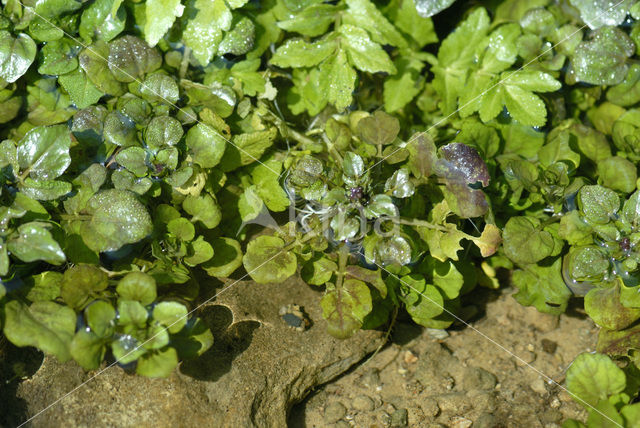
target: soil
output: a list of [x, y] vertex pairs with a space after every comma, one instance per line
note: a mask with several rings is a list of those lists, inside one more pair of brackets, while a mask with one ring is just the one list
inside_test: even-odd
[[560, 317], [539, 313], [534, 308], [520, 306], [512, 296], [514, 291], [508, 289], [501, 292], [484, 292], [487, 301], [482, 303], [486, 315], [471, 323], [448, 331], [448, 337], [442, 337], [442, 331], [432, 331], [399, 321], [393, 331], [391, 343], [372, 357], [338, 379], [319, 388], [292, 410], [289, 420], [290, 427], [453, 427], [457, 428], [508, 427], [558, 427], [568, 418], [586, 420], [586, 413], [563, 388], [564, 374], [571, 361], [580, 353], [594, 351], [598, 328], [575, 307]]

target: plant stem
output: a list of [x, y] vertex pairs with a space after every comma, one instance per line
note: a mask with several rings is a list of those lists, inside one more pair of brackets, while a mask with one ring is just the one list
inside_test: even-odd
[[179, 72], [180, 80], [184, 79], [185, 78], [189, 63], [189, 58], [191, 53], [191, 49], [189, 47], [185, 46]]
[[431, 223], [425, 220], [410, 219], [399, 217], [397, 218], [390, 218], [390, 220], [397, 224], [410, 225], [408, 226], [423, 227], [433, 229], [445, 232], [449, 232], [451, 229], [444, 226]]

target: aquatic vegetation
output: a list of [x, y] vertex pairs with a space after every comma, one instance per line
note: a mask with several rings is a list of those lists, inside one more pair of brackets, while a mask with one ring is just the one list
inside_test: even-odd
[[[424, 327], [447, 328], [464, 313], [465, 298], [478, 286], [499, 288], [499, 271], [510, 271], [518, 302], [558, 315], [572, 298], [584, 298], [585, 311], [601, 328], [598, 350], [628, 364], [620, 375], [603, 356], [579, 356], [567, 379], [569, 389], [603, 414], [623, 423], [631, 422], [637, 368], [640, 271], [638, 190], [640, 71], [637, 58], [640, 30], [640, 2], [562, 2], [509, 0], [479, 4], [416, 0], [265, 1], [175, 0], [64, 2], [6, 0], [0, 18], [0, 310], [3, 334], [17, 346], [34, 346], [64, 361], [73, 359], [88, 370], [114, 360], [146, 376], [167, 376], [183, 359], [198, 357], [216, 340], [197, 314], [217, 279], [231, 285], [248, 275], [257, 282], [280, 282], [296, 274], [325, 293], [319, 302], [330, 334], [344, 339], [360, 329], [383, 327], [400, 309]], [[592, 364], [616, 380], [585, 385], [584, 367]]]

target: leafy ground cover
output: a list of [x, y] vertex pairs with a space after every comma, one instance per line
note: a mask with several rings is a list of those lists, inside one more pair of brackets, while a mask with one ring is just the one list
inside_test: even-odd
[[181, 360], [199, 356], [210, 347], [215, 337], [197, 317], [200, 276], [236, 280], [249, 276], [257, 282], [280, 282], [295, 274], [325, 291], [320, 304], [330, 333], [344, 339], [360, 329], [384, 327], [403, 309], [421, 326], [443, 329], [462, 316], [464, 299], [478, 286], [497, 288], [499, 271], [510, 271], [519, 302], [556, 315], [564, 311], [570, 298], [584, 298], [585, 311], [602, 328], [597, 349], [604, 354], [580, 356], [568, 372], [567, 387], [592, 411], [589, 426], [599, 426], [600, 418], [631, 426], [637, 415], [639, 285], [638, 191], [640, 68], [635, 58], [640, 40], [640, 4], [627, 0], [612, 5], [606, 2], [493, 1], [483, 5], [422, 0], [265, 1], [177, 0], [61, 2], [4, 0], [0, 22], [0, 277], [0, 308], [4, 336], [18, 346], [34, 346], [64, 361], [73, 359], [86, 369], [97, 369], [107, 357], [150, 377], [167, 376]]

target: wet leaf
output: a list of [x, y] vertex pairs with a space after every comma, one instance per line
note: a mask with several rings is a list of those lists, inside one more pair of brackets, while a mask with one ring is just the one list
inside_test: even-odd
[[21, 33], [15, 38], [8, 31], [0, 30], [0, 77], [7, 82], [12, 83], [25, 74], [27, 70], [34, 61], [36, 53], [36, 46], [34, 41], [27, 34]]
[[243, 260], [244, 266], [251, 278], [260, 283], [282, 282], [291, 276], [296, 272], [297, 264], [295, 255], [285, 249], [285, 243], [281, 238], [263, 235], [256, 238], [249, 242]]
[[370, 291], [363, 281], [352, 279], [347, 279], [343, 283], [341, 288], [336, 288], [327, 292], [323, 297], [320, 304], [323, 311], [323, 317], [327, 322], [328, 333], [337, 338], [347, 338], [354, 334], [361, 327], [365, 317], [372, 309], [372, 305]]
[[587, 405], [595, 406], [601, 400], [606, 400], [609, 396], [623, 391], [626, 385], [625, 373], [607, 356], [600, 354], [594, 354], [584, 353], [577, 356], [569, 368], [566, 375], [566, 381], [569, 391], [578, 396]]

